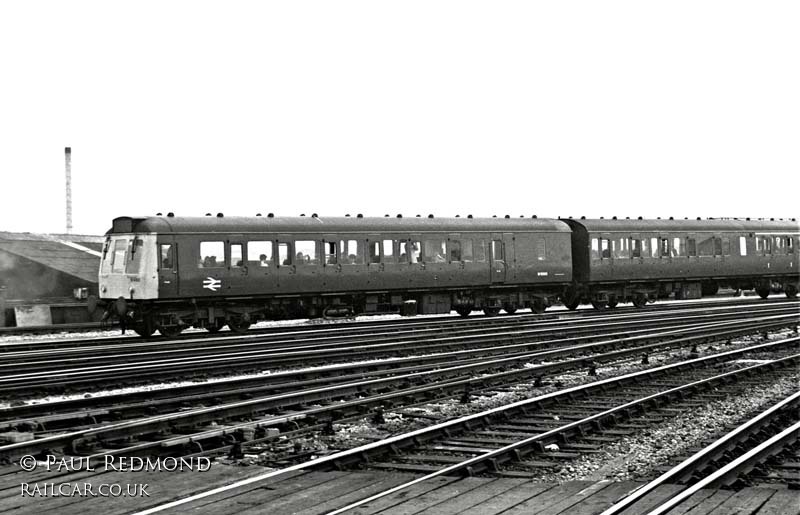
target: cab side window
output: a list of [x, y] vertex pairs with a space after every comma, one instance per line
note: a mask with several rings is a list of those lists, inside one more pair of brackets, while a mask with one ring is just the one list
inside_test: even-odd
[[200, 241], [200, 253], [199, 257], [198, 268], [219, 268], [225, 266], [224, 243], [223, 241]]
[[172, 269], [174, 265], [172, 246], [171, 244], [161, 244], [159, 252], [160, 260], [160, 269]]

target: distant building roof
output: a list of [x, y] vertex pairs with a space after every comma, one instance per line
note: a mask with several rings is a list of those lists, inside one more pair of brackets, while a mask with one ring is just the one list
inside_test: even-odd
[[100, 261], [100, 253], [104, 239], [102, 236], [53, 234], [19, 233], [4, 232], [0, 231], [0, 250], [37, 263], [83, 280], [95, 283], [98, 281], [98, 272]]

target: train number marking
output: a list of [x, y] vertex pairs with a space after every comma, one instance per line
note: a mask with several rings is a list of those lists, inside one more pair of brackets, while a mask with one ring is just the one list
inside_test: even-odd
[[207, 277], [203, 282], [203, 288], [216, 292], [221, 286], [222, 281], [211, 277]]

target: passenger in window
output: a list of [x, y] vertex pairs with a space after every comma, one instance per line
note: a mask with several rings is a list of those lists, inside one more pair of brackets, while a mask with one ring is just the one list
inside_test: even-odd
[[355, 254], [351, 254], [348, 256], [349, 264], [357, 264], [357, 258]]
[[302, 265], [306, 263], [306, 257], [302, 252], [298, 252], [296, 256], [296, 264], [298, 265]]
[[269, 264], [267, 260], [267, 256], [265, 254], [261, 254], [259, 257], [259, 263], [261, 267], [269, 267]]

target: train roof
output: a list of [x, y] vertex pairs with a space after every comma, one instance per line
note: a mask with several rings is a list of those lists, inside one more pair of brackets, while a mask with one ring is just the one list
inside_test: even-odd
[[119, 217], [114, 219], [112, 228], [107, 234], [136, 232], [147, 233], [258, 233], [266, 232], [285, 233], [305, 232], [309, 233], [366, 232], [492, 232], [515, 231], [552, 232], [571, 232], [569, 226], [556, 219], [512, 218], [439, 218], [355, 217], [221, 217], [217, 216], [193, 217], [155, 216], [157, 217]]
[[800, 229], [797, 222], [793, 220], [763, 220], [729, 219], [683, 220], [648, 219], [644, 220], [616, 219], [568, 219], [563, 221], [567, 223], [572, 227], [582, 227], [591, 232], [685, 232], [723, 231], [740, 232], [799, 232]]

